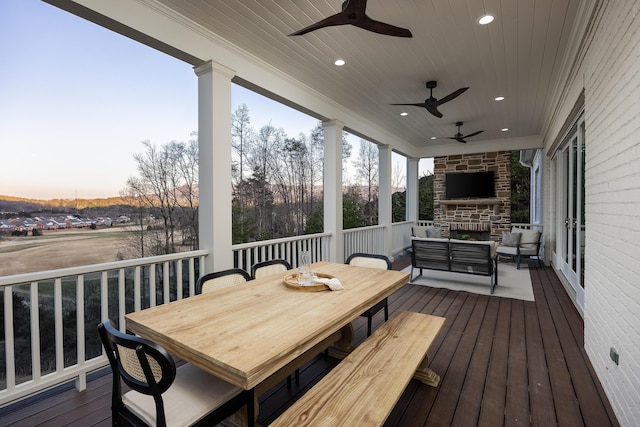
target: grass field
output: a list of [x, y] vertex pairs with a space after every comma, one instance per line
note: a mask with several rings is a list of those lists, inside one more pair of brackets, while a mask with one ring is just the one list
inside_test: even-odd
[[42, 236], [29, 236], [25, 237], [3, 236], [0, 240], [0, 276], [4, 276], [71, 267], [116, 261], [118, 252], [126, 245], [127, 239], [122, 238], [132, 232], [120, 227], [97, 230], [83, 229], [66, 231], [58, 230], [44, 231]]

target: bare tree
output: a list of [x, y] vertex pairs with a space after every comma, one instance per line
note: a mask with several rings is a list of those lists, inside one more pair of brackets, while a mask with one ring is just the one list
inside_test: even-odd
[[198, 236], [198, 211], [199, 199], [198, 188], [199, 166], [199, 157], [197, 133], [193, 132], [190, 136], [197, 139], [192, 139], [186, 144], [173, 142], [169, 144], [168, 148], [174, 161], [176, 172], [173, 176], [174, 180], [173, 186], [174, 192], [173, 197], [175, 206], [179, 209], [180, 215], [178, 219], [182, 230], [183, 244], [188, 244], [193, 251], [199, 247]]
[[279, 216], [282, 234], [287, 235], [300, 234], [304, 228], [305, 219], [307, 215], [307, 208], [311, 185], [309, 169], [310, 163], [308, 147], [305, 134], [300, 134], [298, 138], [285, 138], [284, 143], [280, 149], [278, 159], [279, 167], [275, 168], [273, 178], [281, 207]]
[[254, 180], [253, 185], [256, 192], [255, 186], [260, 185], [260, 196], [256, 201], [255, 207], [256, 211], [255, 217], [258, 236], [266, 236], [271, 237], [273, 229], [273, 225], [274, 221], [273, 212], [269, 204], [269, 193], [271, 192], [268, 186], [272, 180], [274, 171], [277, 166], [276, 158], [280, 147], [284, 138], [284, 131], [281, 129], [277, 129], [269, 123], [261, 128], [253, 142], [247, 161], [252, 171]]
[[145, 257], [147, 253], [152, 253], [147, 246], [148, 240], [145, 235], [145, 218], [148, 213], [148, 209], [142, 196], [144, 185], [136, 178], [132, 177], [128, 179], [127, 185], [124, 189], [120, 191], [120, 196], [126, 205], [130, 206], [135, 208], [136, 222], [138, 226], [138, 232], [134, 234], [126, 235], [118, 252], [117, 256], [120, 260]]
[[393, 169], [392, 178], [392, 183], [393, 191], [405, 191], [405, 173], [398, 165], [394, 165]]
[[310, 183], [310, 195], [308, 207], [306, 214], [308, 219], [312, 215], [313, 215], [316, 209], [315, 203], [316, 199], [322, 200], [322, 192], [316, 192], [316, 188], [322, 188], [323, 181], [324, 161], [324, 129], [322, 123], [318, 122], [316, 126], [311, 130], [308, 142], [308, 158], [309, 160], [308, 171]]
[[372, 225], [377, 221], [374, 221], [377, 215], [377, 195], [378, 173], [379, 154], [376, 145], [368, 141], [361, 139], [358, 159], [355, 163], [356, 171], [359, 183], [365, 187], [367, 196], [364, 212], [367, 219], [367, 225]]
[[[141, 251], [155, 255], [176, 252], [176, 229], [179, 228], [191, 238], [191, 248], [197, 248], [197, 240], [193, 243], [193, 237], [197, 236], [198, 174], [198, 144], [196, 139], [192, 139], [188, 144], [173, 141], [159, 148], [148, 141], [143, 142], [145, 152], [134, 154], [139, 176], [128, 178], [124, 194], [136, 199], [136, 204], [147, 211], [149, 220], [145, 232], [141, 232]], [[154, 222], [159, 216], [161, 224]], [[141, 217], [140, 223], [142, 228], [143, 221]]]
[[234, 174], [237, 178], [237, 182], [240, 183], [243, 181], [245, 164], [244, 163], [246, 156], [246, 148], [250, 145], [253, 135], [253, 131], [250, 124], [250, 118], [248, 106], [243, 103], [236, 110], [232, 115], [232, 147], [235, 152], [233, 163]]

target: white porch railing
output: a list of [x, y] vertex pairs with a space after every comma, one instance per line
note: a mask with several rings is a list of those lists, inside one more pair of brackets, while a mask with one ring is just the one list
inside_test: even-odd
[[83, 390], [86, 386], [86, 373], [108, 365], [95, 327], [104, 318], [119, 319], [119, 325], [124, 325], [125, 314], [192, 295], [195, 291], [195, 282], [207, 251], [193, 251], [181, 253], [25, 274], [0, 277], [0, 291], [3, 295], [1, 319], [3, 333], [0, 351], [0, 406], [72, 379], [76, 380], [76, 388]]
[[384, 226], [380, 225], [372, 226], [343, 230], [344, 248], [344, 254], [345, 258], [354, 253], [363, 252], [383, 254], [384, 252]]
[[[105, 318], [116, 320], [123, 326], [125, 314], [190, 296], [195, 293], [195, 283], [198, 277], [207, 272], [201, 269], [208, 251], [200, 250], [131, 260], [0, 277], [0, 291], [2, 295], [0, 318], [0, 396], [0, 406], [74, 379], [78, 390], [86, 388], [87, 373], [108, 365], [96, 329], [97, 324]], [[253, 262], [282, 257], [296, 267], [300, 250], [310, 250], [313, 262], [329, 260], [330, 233], [315, 234], [237, 245], [233, 245], [235, 266], [249, 271]], [[382, 253], [384, 246], [383, 225], [344, 231], [345, 256], [355, 252]], [[394, 250], [403, 247], [405, 238], [410, 234], [411, 222], [393, 224]]]
[[416, 224], [412, 221], [405, 221], [405, 222], [392, 223], [392, 255], [394, 256], [403, 252], [411, 246], [411, 228]]
[[329, 240], [333, 234], [330, 233], [319, 233], [313, 234], [240, 244], [233, 245], [232, 248], [234, 256], [234, 267], [243, 269], [249, 273], [251, 270], [251, 266], [257, 262], [274, 259], [283, 259], [289, 262], [293, 267], [297, 267], [299, 254], [301, 250], [310, 251], [311, 255], [311, 262], [324, 261], [329, 259]]
[[[234, 267], [250, 271], [252, 264], [259, 261], [278, 258], [287, 260], [295, 268], [298, 264], [298, 258], [300, 250], [310, 250], [312, 255], [312, 262], [329, 260], [328, 245], [332, 234], [326, 233], [315, 234], [233, 245], [234, 259]], [[344, 230], [343, 235], [344, 242], [343, 246], [345, 258], [356, 252], [384, 253], [384, 225], [371, 226]], [[411, 221], [392, 224], [392, 255], [400, 254], [410, 246], [411, 227], [415, 224]]]

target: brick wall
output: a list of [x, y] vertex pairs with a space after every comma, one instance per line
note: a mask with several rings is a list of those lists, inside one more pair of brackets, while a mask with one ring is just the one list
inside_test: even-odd
[[[640, 172], [640, 58], [640, 3], [632, 0], [596, 2], [596, 12], [582, 44], [584, 50], [579, 56], [570, 80], [563, 89], [565, 93], [561, 105], [552, 107], [559, 111], [569, 111], [576, 98], [572, 96], [584, 87], [586, 132], [585, 211], [586, 230], [585, 251], [585, 306], [584, 311], [585, 349], [622, 426], [637, 426], [640, 421], [640, 311]], [[610, 347], [615, 347], [620, 356], [618, 366], [609, 358]], [[545, 143], [547, 149], [556, 136], [552, 131]], [[566, 119], [566, 115], [556, 119], [553, 129]], [[555, 194], [552, 188], [549, 197]]]
[[[585, 287], [585, 346], [622, 425], [637, 425], [640, 421], [640, 312], [640, 173], [640, 56], [640, 22], [638, 1], [621, 1], [607, 2], [598, 19], [598, 26], [588, 53], [584, 70], [585, 88], [586, 160], [586, 213], [587, 225]], [[616, 366], [609, 357], [610, 347], [615, 347], [620, 355], [620, 365]]]
[[[434, 158], [434, 223], [441, 228], [444, 237], [449, 237], [452, 230], [487, 231], [491, 240], [500, 241], [502, 236], [502, 232], [510, 230], [510, 176], [511, 172], [510, 151], [443, 156]], [[448, 172], [477, 172], [480, 171], [494, 171], [496, 191], [496, 197], [491, 199], [467, 199], [456, 201], [455, 204], [445, 198], [446, 183], [444, 175]]]

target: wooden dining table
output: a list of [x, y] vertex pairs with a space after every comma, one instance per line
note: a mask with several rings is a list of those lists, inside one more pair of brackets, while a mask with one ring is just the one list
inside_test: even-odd
[[293, 272], [281, 273], [136, 312], [126, 315], [126, 328], [134, 333], [158, 343], [172, 353], [204, 370], [246, 390], [255, 390], [256, 398], [305, 363], [329, 347], [339, 356], [350, 351], [354, 335], [351, 322], [367, 309], [388, 296], [408, 282], [409, 274], [405, 272], [359, 267], [336, 263], [320, 262], [312, 265], [313, 271], [323, 276], [336, 277], [345, 289], [310, 292], [285, 286], [284, 278]]

